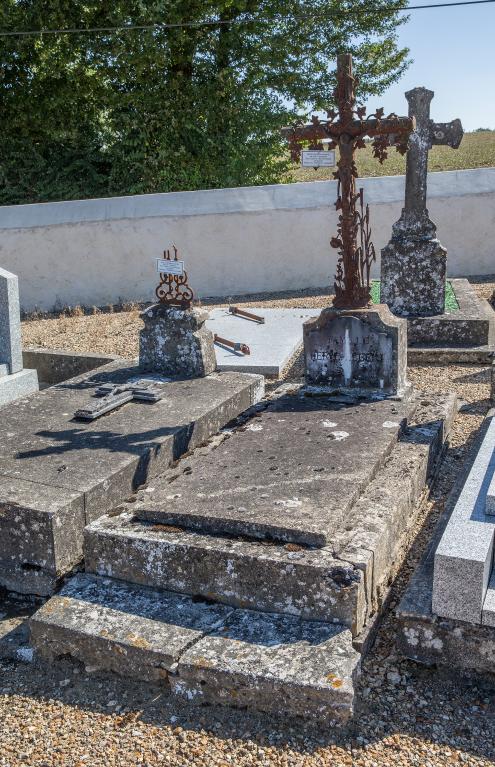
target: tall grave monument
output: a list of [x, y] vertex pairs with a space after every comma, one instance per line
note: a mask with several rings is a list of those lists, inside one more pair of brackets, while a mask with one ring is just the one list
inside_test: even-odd
[[400, 316], [420, 316], [441, 315], [444, 311], [446, 282], [447, 252], [436, 236], [436, 226], [431, 220], [426, 206], [428, 151], [434, 145], [447, 145], [454, 149], [458, 148], [463, 136], [463, 129], [459, 118], [447, 123], [435, 123], [430, 117], [430, 104], [435, 92], [418, 86], [405, 94], [409, 104], [409, 116], [415, 119], [416, 127], [410, 138], [407, 156], [405, 204], [399, 219], [393, 226], [391, 240], [381, 253], [381, 301], [387, 304], [393, 313]]
[[0, 267], [0, 406], [1, 406], [39, 390], [36, 370], [24, 369], [23, 365], [18, 280], [17, 276], [5, 270]]
[[354, 159], [354, 151], [365, 146], [364, 137], [372, 137], [374, 155], [382, 162], [386, 159], [388, 146], [394, 146], [403, 154], [407, 149], [408, 137], [414, 127], [414, 117], [385, 116], [382, 108], [366, 118], [366, 107], [355, 107], [355, 79], [352, 72], [352, 57], [346, 53], [337, 58], [337, 83], [334, 99], [339, 111], [329, 110], [325, 121], [313, 116], [311, 124], [287, 129], [284, 133], [289, 140], [292, 158], [297, 160], [304, 144], [313, 150], [323, 149], [322, 139], [330, 139], [329, 148], [339, 148], [338, 170], [333, 176], [339, 181], [336, 208], [340, 213], [337, 237], [331, 238], [331, 246], [339, 251], [333, 306], [323, 310], [319, 317], [304, 324], [304, 349], [307, 382], [365, 395], [385, 395], [402, 396], [406, 388], [407, 347], [407, 327], [405, 321], [393, 316], [386, 305], [372, 305], [370, 286], [370, 270], [376, 256], [370, 233], [368, 205], [364, 206], [363, 190], [356, 191], [357, 170]]

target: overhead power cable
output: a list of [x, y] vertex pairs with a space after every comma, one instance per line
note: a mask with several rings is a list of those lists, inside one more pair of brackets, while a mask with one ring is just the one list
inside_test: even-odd
[[217, 27], [249, 24], [259, 20], [276, 22], [286, 19], [292, 19], [296, 21], [309, 21], [313, 20], [317, 22], [334, 19], [373, 13], [382, 14], [390, 14], [428, 9], [478, 5], [493, 4], [495, 0], [455, 0], [454, 2], [436, 3], [385, 8], [361, 7], [354, 9], [349, 8], [344, 11], [334, 11], [320, 16], [308, 15], [295, 16], [277, 15], [270, 19], [262, 19], [250, 18], [227, 20], [215, 19], [200, 21], [170, 23], [164, 22], [158, 22], [151, 24], [131, 24], [115, 26], [72, 28], [0, 31], [0, 37], [14, 37], [95, 33], [125, 32], [129, 31], [175, 29], [193, 27]]

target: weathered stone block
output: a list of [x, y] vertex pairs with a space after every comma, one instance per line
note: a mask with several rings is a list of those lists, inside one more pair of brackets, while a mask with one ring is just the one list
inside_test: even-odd
[[360, 667], [360, 655], [353, 649], [350, 631], [338, 625], [302, 621], [292, 617], [237, 610], [229, 617], [223, 625], [195, 644], [180, 657], [177, 676], [170, 679], [172, 692], [194, 703], [207, 702], [248, 708], [290, 716], [300, 716], [330, 725], [347, 721], [352, 713], [354, 686]]
[[361, 572], [350, 563], [334, 556], [330, 547], [317, 549], [287, 546], [194, 533], [171, 526], [138, 522], [130, 511], [116, 516], [103, 516], [85, 529], [85, 567], [88, 572], [202, 597], [235, 606], [299, 616], [306, 619], [327, 621], [335, 620], [352, 628], [354, 633], [362, 628], [366, 613], [364, 582]]
[[208, 312], [198, 309], [183, 309], [162, 304], [156, 304], [141, 313], [145, 328], [140, 332], [139, 365], [142, 372], [152, 372], [174, 377], [192, 378], [205, 376], [217, 369], [213, 336], [212, 332], [206, 328], [205, 323], [208, 318]]
[[441, 315], [444, 311], [447, 259], [447, 251], [441, 245], [438, 239], [415, 238], [405, 233], [396, 232], [389, 243], [381, 252], [381, 302], [388, 305], [392, 312], [400, 317], [417, 316]]
[[51, 661], [62, 655], [71, 655], [93, 670], [111, 671], [124, 676], [157, 682], [165, 682], [182, 654], [189, 646], [224, 620], [233, 611], [222, 605], [212, 605], [175, 594], [159, 591], [81, 573], [73, 578], [30, 619], [31, 640], [38, 656]]
[[83, 494], [30, 481], [0, 476], [0, 581], [3, 586], [15, 592], [45, 595], [53, 593], [58, 578], [81, 561], [83, 554], [83, 530], [85, 522], [84, 499]]
[[495, 314], [490, 307], [487, 301], [478, 297], [474, 288], [467, 279], [450, 279], [459, 308], [455, 311], [443, 312], [435, 316], [414, 317], [410, 316], [407, 320], [409, 346], [420, 345], [426, 345], [432, 348], [439, 347], [452, 347], [465, 348], [471, 346], [487, 346], [492, 352], [495, 341]]
[[407, 325], [405, 321], [393, 316], [385, 304], [362, 309], [324, 309], [317, 319], [305, 322], [303, 328], [306, 383], [334, 387], [339, 390], [359, 392], [366, 395], [374, 394], [403, 396], [406, 389], [407, 353]]

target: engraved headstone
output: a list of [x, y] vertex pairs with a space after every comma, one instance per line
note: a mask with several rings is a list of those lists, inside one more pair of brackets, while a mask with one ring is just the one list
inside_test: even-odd
[[36, 370], [23, 369], [18, 280], [17, 276], [5, 270], [0, 267], [0, 406], [32, 393], [38, 391], [38, 382]]
[[306, 379], [308, 384], [334, 388], [339, 391], [353, 393], [362, 396], [403, 396], [407, 389], [406, 371], [407, 367], [407, 329], [404, 321], [393, 316], [386, 306], [378, 305], [372, 308], [350, 309], [346, 310], [330, 307], [324, 310], [318, 318], [304, 323], [304, 344]]
[[415, 118], [416, 128], [410, 137], [407, 155], [405, 205], [399, 219], [393, 226], [391, 241], [381, 252], [381, 302], [387, 304], [393, 313], [402, 316], [429, 316], [443, 313], [445, 299], [447, 252], [436, 237], [436, 226], [430, 219], [426, 205], [428, 152], [432, 145], [447, 145], [454, 149], [458, 147], [463, 135], [462, 123], [457, 119], [449, 123], [436, 123], [430, 119], [430, 103], [435, 93], [421, 87], [410, 91], [405, 94], [409, 104], [409, 116]]

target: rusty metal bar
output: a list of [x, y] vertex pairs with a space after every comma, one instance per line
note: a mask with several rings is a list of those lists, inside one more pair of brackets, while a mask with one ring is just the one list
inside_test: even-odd
[[214, 343], [216, 343], [227, 347], [237, 352], [240, 352], [246, 355], [250, 355], [250, 349], [246, 344], [229, 340], [221, 337], [214, 333]]
[[265, 319], [263, 316], [252, 313], [235, 306], [229, 306], [229, 312], [234, 315], [246, 318], [252, 320], [261, 324], [265, 324]]

